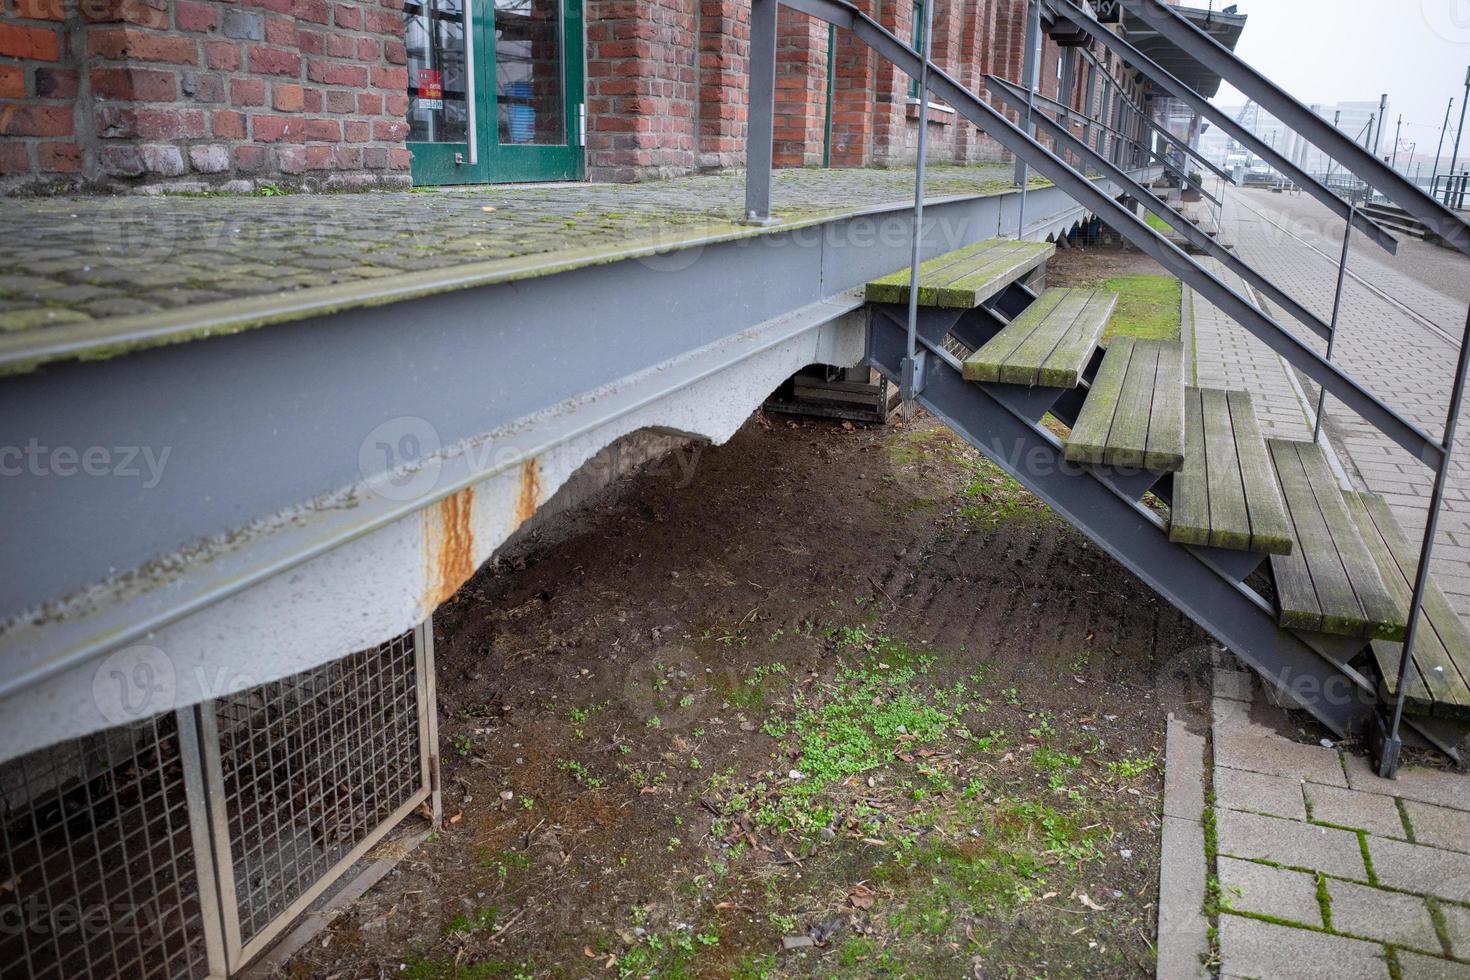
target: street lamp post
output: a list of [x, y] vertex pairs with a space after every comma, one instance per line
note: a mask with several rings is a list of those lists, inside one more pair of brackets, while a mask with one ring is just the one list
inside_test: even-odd
[[1397, 118], [1395, 140], [1392, 152], [1391, 169], [1396, 169], [1396, 163], [1402, 126], [1402, 113]]
[[1446, 207], [1450, 205], [1454, 182], [1453, 178], [1458, 161], [1458, 154], [1463, 133], [1466, 115], [1466, 103], [1470, 101], [1470, 66], [1467, 66], [1465, 85], [1465, 97], [1462, 101], [1462, 110], [1450, 166], [1448, 172], [1449, 178], [1446, 185], [1445, 200]]
[[1437, 148], [1431, 175], [1431, 192], [1438, 175], [1438, 170], [1441, 160], [1441, 156], [1449, 120], [1455, 99], [1451, 97], [1448, 103]]

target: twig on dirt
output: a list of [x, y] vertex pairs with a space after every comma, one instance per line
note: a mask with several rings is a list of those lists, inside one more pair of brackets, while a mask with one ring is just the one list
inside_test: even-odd
[[526, 909], [524, 906], [514, 914], [502, 925], [498, 927], [494, 935], [490, 937], [489, 942], [494, 943], [501, 941], [511, 930], [512, 925], [525, 914]]
[[888, 600], [895, 610], [898, 608], [898, 604], [891, 596], [882, 585], [870, 576], [867, 576], [869, 583]]

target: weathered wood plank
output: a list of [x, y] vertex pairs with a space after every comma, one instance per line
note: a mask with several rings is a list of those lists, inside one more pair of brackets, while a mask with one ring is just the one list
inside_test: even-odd
[[1200, 389], [1191, 387], [1185, 392], [1185, 450], [1183, 466], [1174, 476], [1169, 531], [1170, 540], [1180, 544], [1210, 545], [1210, 522], [1208, 480], [1209, 458], [1206, 448]]
[[1177, 471], [1183, 462], [1183, 350], [1181, 344], [1170, 342], [1158, 343], [1158, 363], [1153, 385], [1144, 465], [1147, 469], [1161, 471]]
[[[1432, 578], [1427, 587], [1416, 636], [1413, 662], [1408, 677], [1406, 704], [1419, 713], [1459, 719], [1470, 718], [1470, 631]], [[1372, 494], [1345, 494], [1346, 502], [1394, 600], [1406, 611], [1410, 602], [1418, 555], [1382, 498]], [[1386, 698], [1394, 698], [1402, 645], [1388, 640], [1374, 640], [1373, 651], [1384, 679], [1383, 692]]]
[[1291, 555], [1272, 555], [1271, 563], [1276, 582], [1280, 623], [1285, 626], [1342, 635], [1402, 639], [1403, 625], [1370, 554], [1351, 521], [1336, 480], [1318, 447], [1313, 444], [1269, 439], [1268, 446], [1295, 540]]
[[1237, 457], [1248, 510], [1251, 532], [1250, 550], [1260, 553], [1277, 554], [1290, 552], [1293, 544], [1281, 495], [1254, 409], [1251, 395], [1244, 391], [1229, 391], [1228, 398]]
[[[950, 308], [974, 308], [1049, 259], [1055, 253], [1055, 245], [1044, 242], [1026, 242], [1003, 239], [992, 239], [927, 260], [919, 266], [919, 300], [922, 305]], [[870, 302], [907, 303], [909, 293], [910, 269], [906, 268], [866, 283], [865, 297]]]
[[1135, 340], [1133, 354], [1119, 399], [1111, 430], [1106, 441], [1104, 461], [1108, 465], [1130, 468], [1145, 468], [1146, 462], [1148, 433], [1160, 352], [1157, 345]]
[[1091, 386], [1076, 423], [1072, 428], [1065, 446], [1065, 457], [1068, 461], [1103, 464], [1108, 438], [1134, 350], [1135, 343], [1133, 338], [1116, 338], [1111, 342]]
[[1015, 319], [965, 361], [964, 376], [967, 380], [1068, 388], [1077, 387], [1117, 297], [1084, 289], [1047, 289]]
[[1247, 504], [1241, 476], [1235, 436], [1226, 391], [1207, 388], [1201, 392], [1208, 470], [1210, 545], [1237, 550], [1248, 550], [1250, 543], [1250, 525]]

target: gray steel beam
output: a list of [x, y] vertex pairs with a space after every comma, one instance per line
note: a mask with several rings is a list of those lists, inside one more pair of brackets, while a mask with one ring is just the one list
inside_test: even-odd
[[[1330, 124], [1159, 0], [1126, 0], [1130, 10], [1166, 38], [1201, 63], [1403, 208], [1464, 254], [1470, 255], [1470, 226], [1452, 211]], [[1380, 133], [1386, 120], [1379, 120]]]
[[770, 193], [773, 158], [774, 99], [775, 93], [778, 0], [752, 0], [751, 12], [750, 65], [745, 219], [759, 224], [770, 220]]
[[1108, 47], [1169, 92], [1209, 119], [1239, 142], [1270, 163], [1277, 170], [1289, 176], [1315, 198], [1344, 220], [1351, 220], [1371, 240], [1392, 254], [1396, 252], [1398, 240], [1359, 210], [1354, 216], [1345, 202], [1333, 192], [1258, 138], [1121, 37], [1098, 23], [1069, 0], [1056, 0], [1069, 6], [1080, 27], [1097, 41]]
[[[1354, 412], [1427, 465], [1438, 466], [1445, 454], [1440, 443], [1322, 356], [1144, 222], [1028, 136], [1002, 114], [935, 65], [930, 67], [931, 90], [963, 116], [1014, 154], [1028, 158], [1029, 165], [1105, 221], [1171, 273], [1190, 284], [1209, 301], [1330, 392]], [[844, 28], [913, 78], [919, 74], [918, 54], [846, 0], [783, 0], [787, 5]]]
[[[1039, 127], [1096, 167], [1141, 203], [1170, 224], [1195, 246], [1210, 255], [1286, 310], [1288, 314], [1325, 339], [1332, 335], [1332, 328], [1291, 297], [1229, 249], [1224, 247], [1162, 201], [1147, 188], [1107, 162], [1070, 133], [1067, 129], [1039, 112], [1036, 117]], [[987, 80], [987, 88], [1013, 107], [1020, 97], [1015, 90], [1001, 79], [990, 76]]]

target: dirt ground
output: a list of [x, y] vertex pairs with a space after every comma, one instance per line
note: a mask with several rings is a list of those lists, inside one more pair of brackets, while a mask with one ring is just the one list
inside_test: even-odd
[[305, 977], [1132, 977], [1153, 974], [1163, 733], [1168, 710], [1196, 719], [1207, 704], [1209, 649], [1199, 630], [933, 419], [874, 426], [756, 416], [727, 444], [654, 465], [481, 572], [436, 614], [445, 824], [292, 961], [290, 974]]

